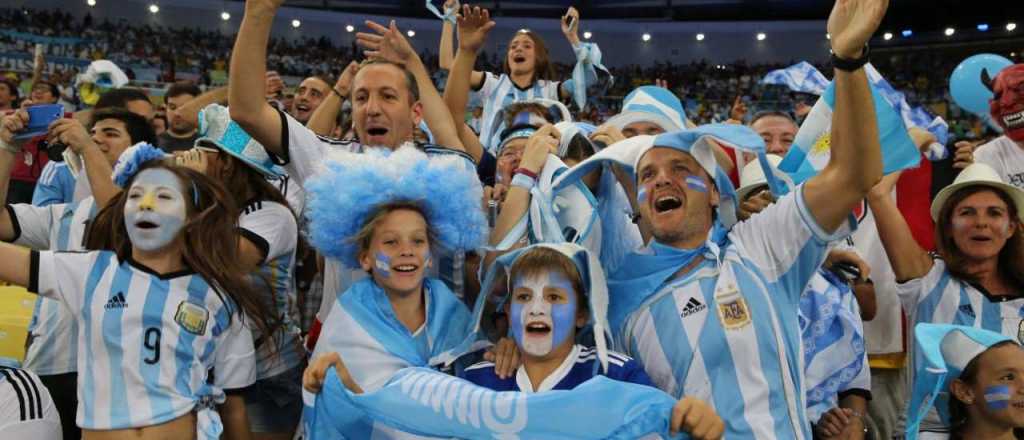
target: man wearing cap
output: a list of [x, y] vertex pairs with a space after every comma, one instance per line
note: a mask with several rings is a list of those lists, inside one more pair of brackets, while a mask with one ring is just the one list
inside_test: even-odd
[[630, 254], [609, 279], [610, 301], [609, 320], [619, 348], [641, 361], [657, 387], [675, 396], [689, 395], [710, 401], [726, 423], [727, 438], [780, 439], [809, 439], [813, 437], [805, 410], [805, 388], [797, 312], [802, 291], [825, 259], [829, 242], [845, 238], [844, 226], [850, 211], [882, 177], [882, 166], [878, 132], [868, 80], [862, 67], [867, 61], [865, 45], [880, 22], [888, 5], [884, 0], [837, 2], [828, 21], [835, 69], [836, 99], [831, 160], [823, 171], [752, 219], [736, 225], [736, 192], [725, 171], [717, 165], [709, 138], [726, 147], [764, 152], [764, 141], [748, 128], [735, 125], [711, 125], [655, 137], [639, 136], [614, 144], [566, 173], [565, 182], [585, 174], [609, 160], [633, 169], [640, 217], [650, 224], [650, 245]]
[[[362, 66], [354, 77], [349, 99], [353, 106], [353, 123], [358, 141], [341, 141], [320, 137], [290, 116], [272, 107], [259, 92], [265, 89], [266, 48], [274, 17], [283, 0], [251, 0], [246, 2], [245, 12], [232, 53], [229, 84], [230, 116], [241, 128], [266, 149], [272, 160], [283, 167], [292, 181], [301, 185], [316, 171], [331, 151], [363, 152], [369, 148], [385, 148], [393, 150], [412, 141], [414, 128], [421, 119], [425, 120], [438, 145], [418, 145], [429, 154], [448, 154], [465, 157], [467, 166], [474, 166], [472, 158], [465, 154], [453, 121], [420, 58], [394, 25], [387, 27], [368, 22], [374, 33], [358, 33], [358, 39], [374, 60]], [[361, 271], [344, 271], [333, 259], [327, 259], [324, 271], [324, 294], [320, 317], [330, 310], [337, 293], [365, 274]], [[461, 274], [442, 274], [442, 278], [448, 278], [454, 285], [453, 290], [460, 291]], [[454, 273], [460, 271], [461, 255], [455, 255], [452, 265]]]

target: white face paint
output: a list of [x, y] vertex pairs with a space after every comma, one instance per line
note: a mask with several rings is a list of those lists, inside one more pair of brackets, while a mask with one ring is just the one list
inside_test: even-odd
[[510, 319], [513, 335], [521, 350], [526, 354], [536, 357], [546, 356], [563, 343], [574, 327], [577, 309], [576, 296], [571, 282], [560, 273], [554, 272], [519, 278], [515, 280], [510, 311]]
[[186, 218], [186, 205], [183, 188], [178, 177], [168, 170], [160, 168], [143, 170], [135, 179], [129, 189], [124, 209], [124, 217], [128, 234], [133, 247], [145, 251], [159, 250], [172, 242], [181, 230]]

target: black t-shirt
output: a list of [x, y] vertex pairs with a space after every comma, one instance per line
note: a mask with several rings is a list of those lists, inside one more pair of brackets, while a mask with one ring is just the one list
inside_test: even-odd
[[176, 151], [182, 151], [192, 149], [196, 140], [199, 138], [198, 133], [193, 133], [192, 136], [185, 138], [172, 137], [167, 131], [158, 136], [158, 147], [168, 153], [172, 153]]

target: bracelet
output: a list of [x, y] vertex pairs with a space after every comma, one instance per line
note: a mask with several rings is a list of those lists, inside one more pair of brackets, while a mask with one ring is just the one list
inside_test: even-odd
[[529, 191], [534, 187], [537, 180], [523, 173], [516, 173], [513, 178], [511, 182], [511, 186], [521, 187]]
[[834, 52], [831, 55], [831, 62], [834, 68], [848, 72], [853, 72], [859, 69], [869, 61], [870, 50], [868, 44], [865, 44], [862, 55], [858, 58], [854, 59], [846, 59], [838, 57]]
[[332, 87], [331, 89], [333, 93], [339, 97], [343, 102], [346, 98], [345, 94], [343, 94], [339, 91], [338, 91], [336, 87]]
[[513, 170], [513, 174], [523, 174], [535, 180], [539, 179], [538, 178], [538, 174], [537, 173], [532, 171], [525, 168], [520, 167]]

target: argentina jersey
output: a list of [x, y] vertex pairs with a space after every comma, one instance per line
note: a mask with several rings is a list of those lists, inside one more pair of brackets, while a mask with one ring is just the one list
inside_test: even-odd
[[667, 282], [626, 318], [623, 328], [618, 330], [617, 343], [641, 363], [657, 387], [677, 398], [690, 396], [709, 402], [726, 424], [726, 437], [750, 439], [812, 439], [806, 414], [800, 329], [797, 320], [800, 294], [826, 257], [828, 242], [837, 240], [846, 230], [829, 235], [819, 227], [803, 202], [802, 186], [754, 217], [733, 227], [724, 246], [708, 249], [712, 256], [681, 278]]
[[[908, 320], [915, 325], [919, 323], [951, 324], [985, 329], [1007, 336], [1024, 345], [1024, 299], [1021, 295], [1000, 297], [993, 296], [969, 283], [952, 276], [947, 269], [946, 263], [941, 259], [935, 258], [931, 269], [924, 277], [897, 284], [897, 290]], [[934, 407], [921, 423], [921, 431], [947, 432], [948, 428], [939, 419]], [[911, 355], [908, 371], [908, 383], [914, 383], [915, 359]], [[913, 332], [909, 332], [908, 352], [913, 353], [915, 344]]]
[[629, 357], [620, 353], [608, 351], [608, 372], [602, 372], [595, 348], [575, 345], [559, 366], [535, 389], [526, 372], [524, 367], [520, 366], [514, 376], [502, 379], [495, 373], [495, 363], [486, 361], [477, 363], [468, 367], [461, 373], [461, 377], [477, 385], [496, 391], [519, 391], [529, 393], [556, 390], [570, 390], [597, 375], [603, 375], [614, 380], [650, 386], [654, 386], [641, 365]]
[[297, 324], [297, 315], [294, 276], [295, 254], [298, 236], [297, 221], [289, 208], [278, 203], [264, 200], [254, 200], [246, 204], [239, 218], [239, 228], [241, 235], [257, 246], [265, 257], [256, 275], [250, 277], [257, 294], [279, 322], [272, 341], [257, 339], [256, 378], [263, 379], [283, 373], [299, 365], [306, 356]]
[[[91, 196], [81, 201], [65, 204], [55, 204], [42, 207], [25, 204], [7, 205], [15, 234], [13, 243], [36, 250], [76, 251], [84, 249], [84, 238], [89, 221], [97, 214], [98, 210]], [[58, 301], [39, 296], [36, 301], [28, 331], [27, 348], [23, 367], [40, 375], [53, 375], [69, 373], [77, 371], [76, 353], [77, 325], [66, 305]]]
[[[253, 384], [255, 375], [252, 336], [233, 303], [211, 288], [201, 276], [189, 271], [159, 275], [129, 259], [121, 262], [113, 251], [95, 251], [86, 253], [32, 252], [29, 289], [47, 297], [65, 302], [78, 321], [78, 361], [79, 371], [77, 424], [84, 429], [107, 430], [149, 426], [173, 420], [191, 411], [208, 409], [224, 399], [224, 390], [240, 389]], [[198, 417], [201, 422], [210, 418]]]
[[480, 87], [476, 92], [481, 99], [483, 108], [479, 136], [484, 147], [493, 154], [498, 145], [489, 145], [491, 139], [498, 128], [494, 119], [496, 114], [506, 106], [515, 102], [539, 98], [559, 101], [559, 87], [561, 83], [557, 81], [537, 80], [529, 87], [524, 89], [520, 88], [504, 73], [499, 76], [489, 72], [485, 72], [483, 81]]

